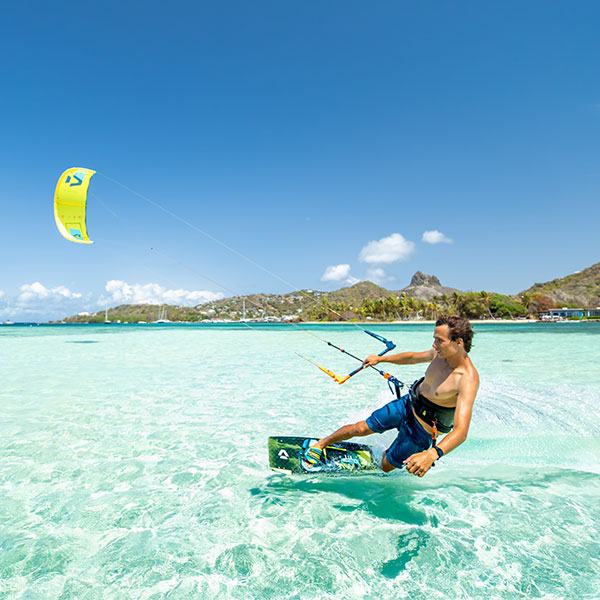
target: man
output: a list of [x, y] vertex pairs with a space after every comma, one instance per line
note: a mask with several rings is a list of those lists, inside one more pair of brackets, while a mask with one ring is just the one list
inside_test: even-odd
[[[387, 472], [405, 465], [408, 472], [421, 477], [430, 469], [434, 462], [457, 447], [466, 440], [472, 413], [472, 409], [479, 385], [479, 376], [469, 356], [473, 334], [469, 321], [463, 317], [443, 315], [435, 323], [433, 348], [423, 352], [406, 352], [390, 356], [371, 355], [364, 360], [365, 366], [376, 365], [382, 362], [405, 364], [430, 363], [422, 379], [414, 383], [409, 394], [391, 402], [374, 412], [366, 420], [344, 426], [306, 450], [304, 459], [311, 464], [317, 464], [323, 458], [323, 450], [326, 446], [355, 437], [364, 436], [397, 428], [399, 433], [393, 444], [383, 453], [382, 470]], [[434, 429], [447, 434], [439, 444], [433, 445]]]

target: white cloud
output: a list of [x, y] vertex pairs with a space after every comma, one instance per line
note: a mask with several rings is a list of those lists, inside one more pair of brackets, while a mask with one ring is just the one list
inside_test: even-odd
[[447, 243], [452, 243], [453, 240], [445, 236], [442, 232], [435, 230], [432, 230], [423, 232], [422, 241], [430, 244]]
[[348, 277], [350, 273], [351, 268], [349, 264], [340, 264], [338, 265], [331, 265], [327, 267], [324, 273], [321, 277], [321, 281], [340, 281]]
[[31, 283], [20, 286], [20, 293], [17, 297], [17, 303], [23, 305], [37, 302], [42, 300], [46, 302], [54, 302], [69, 299], [80, 299], [83, 295], [79, 293], [72, 292], [67, 288], [63, 286], [59, 286], [54, 288], [47, 288], [39, 282]]
[[5, 316], [18, 320], [45, 320], [51, 318], [56, 318], [79, 311], [82, 304], [90, 301], [91, 295], [72, 291], [63, 285], [49, 288], [38, 281], [20, 286], [18, 296], [6, 300], [8, 306], [3, 312]]
[[395, 278], [392, 276], [387, 275], [384, 269], [379, 267], [372, 267], [367, 270], [366, 278], [376, 284], [381, 284], [385, 282], [393, 281]]
[[339, 265], [331, 265], [327, 267], [324, 273], [321, 277], [321, 281], [325, 282], [330, 281], [342, 281], [350, 285], [353, 285], [361, 281], [350, 274], [351, 267], [347, 264], [341, 264]]
[[95, 312], [98, 307], [113, 306], [117, 304], [134, 303], [160, 304], [164, 303], [190, 306], [222, 298], [224, 294], [201, 290], [169, 289], [153, 283], [142, 285], [129, 285], [125, 281], [107, 281], [105, 288], [108, 293], [99, 298], [95, 294], [74, 292], [62, 285], [51, 288], [47, 287], [38, 281], [20, 286], [17, 296], [10, 298], [0, 291], [0, 298], [5, 306], [0, 308], [0, 321], [7, 319], [29, 321], [57, 320], [81, 312]]
[[415, 247], [414, 243], [405, 239], [400, 233], [394, 233], [389, 236], [376, 241], [371, 241], [360, 251], [359, 258], [360, 262], [373, 263], [390, 263], [407, 260], [414, 251]]
[[98, 304], [102, 306], [106, 304], [173, 304], [187, 306], [193, 306], [198, 304], [223, 298], [223, 294], [210, 291], [202, 290], [168, 289], [156, 283], [138, 284], [129, 284], [123, 281], [111, 280], [106, 283], [105, 288], [109, 295], [98, 300]]
[[0, 298], [4, 297], [5, 293], [3, 290], [0, 290]]

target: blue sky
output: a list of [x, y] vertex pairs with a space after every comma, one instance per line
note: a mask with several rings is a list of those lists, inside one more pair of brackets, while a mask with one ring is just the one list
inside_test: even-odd
[[[376, 2], [139, 2], [13, 3], [0, 9], [1, 200], [5, 227], [1, 237], [0, 320], [45, 320], [135, 301], [193, 304], [220, 294], [291, 291], [291, 287], [331, 290], [368, 278], [392, 290], [405, 287], [416, 270], [437, 275], [443, 284], [459, 288], [516, 293], [536, 282], [563, 276], [597, 262], [600, 125], [600, 5], [596, 2], [413, 2], [396, 0]], [[54, 226], [52, 203], [57, 177], [71, 165], [96, 169], [88, 200], [88, 227], [93, 246], [68, 243]], [[202, 234], [199, 229], [278, 276], [270, 275]]]

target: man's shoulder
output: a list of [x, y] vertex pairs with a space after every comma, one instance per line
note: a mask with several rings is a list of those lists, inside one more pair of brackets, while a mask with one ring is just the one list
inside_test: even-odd
[[469, 356], [467, 356], [466, 359], [461, 366], [462, 366], [463, 369], [465, 374], [473, 376], [478, 376], [478, 372], [475, 366], [471, 360]]
[[473, 363], [470, 358], [469, 358], [467, 362], [468, 367], [467, 372], [473, 377], [475, 377], [478, 381], [479, 379], [479, 374], [477, 369]]
[[476, 390], [479, 386], [479, 374], [476, 368], [473, 364], [469, 359], [465, 365], [461, 380], [461, 386], [474, 386]]

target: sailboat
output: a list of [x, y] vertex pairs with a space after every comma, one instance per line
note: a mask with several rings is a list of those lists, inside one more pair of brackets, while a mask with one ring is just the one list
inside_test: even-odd
[[167, 318], [167, 312], [166, 307], [161, 306], [159, 310], [159, 318], [154, 322], [157, 323], [168, 323], [172, 322]]
[[242, 313], [242, 318], [239, 320], [242, 322], [247, 322], [251, 320], [246, 318], [246, 298], [244, 297], [242, 298], [243, 302]]
[[[1, 324], [6, 325], [14, 325], [14, 323], [12, 320], [8, 319], [3, 323]], [[7, 315], [10, 314], [10, 305], [7, 301], [6, 310], [3, 312], [6, 312]]]

